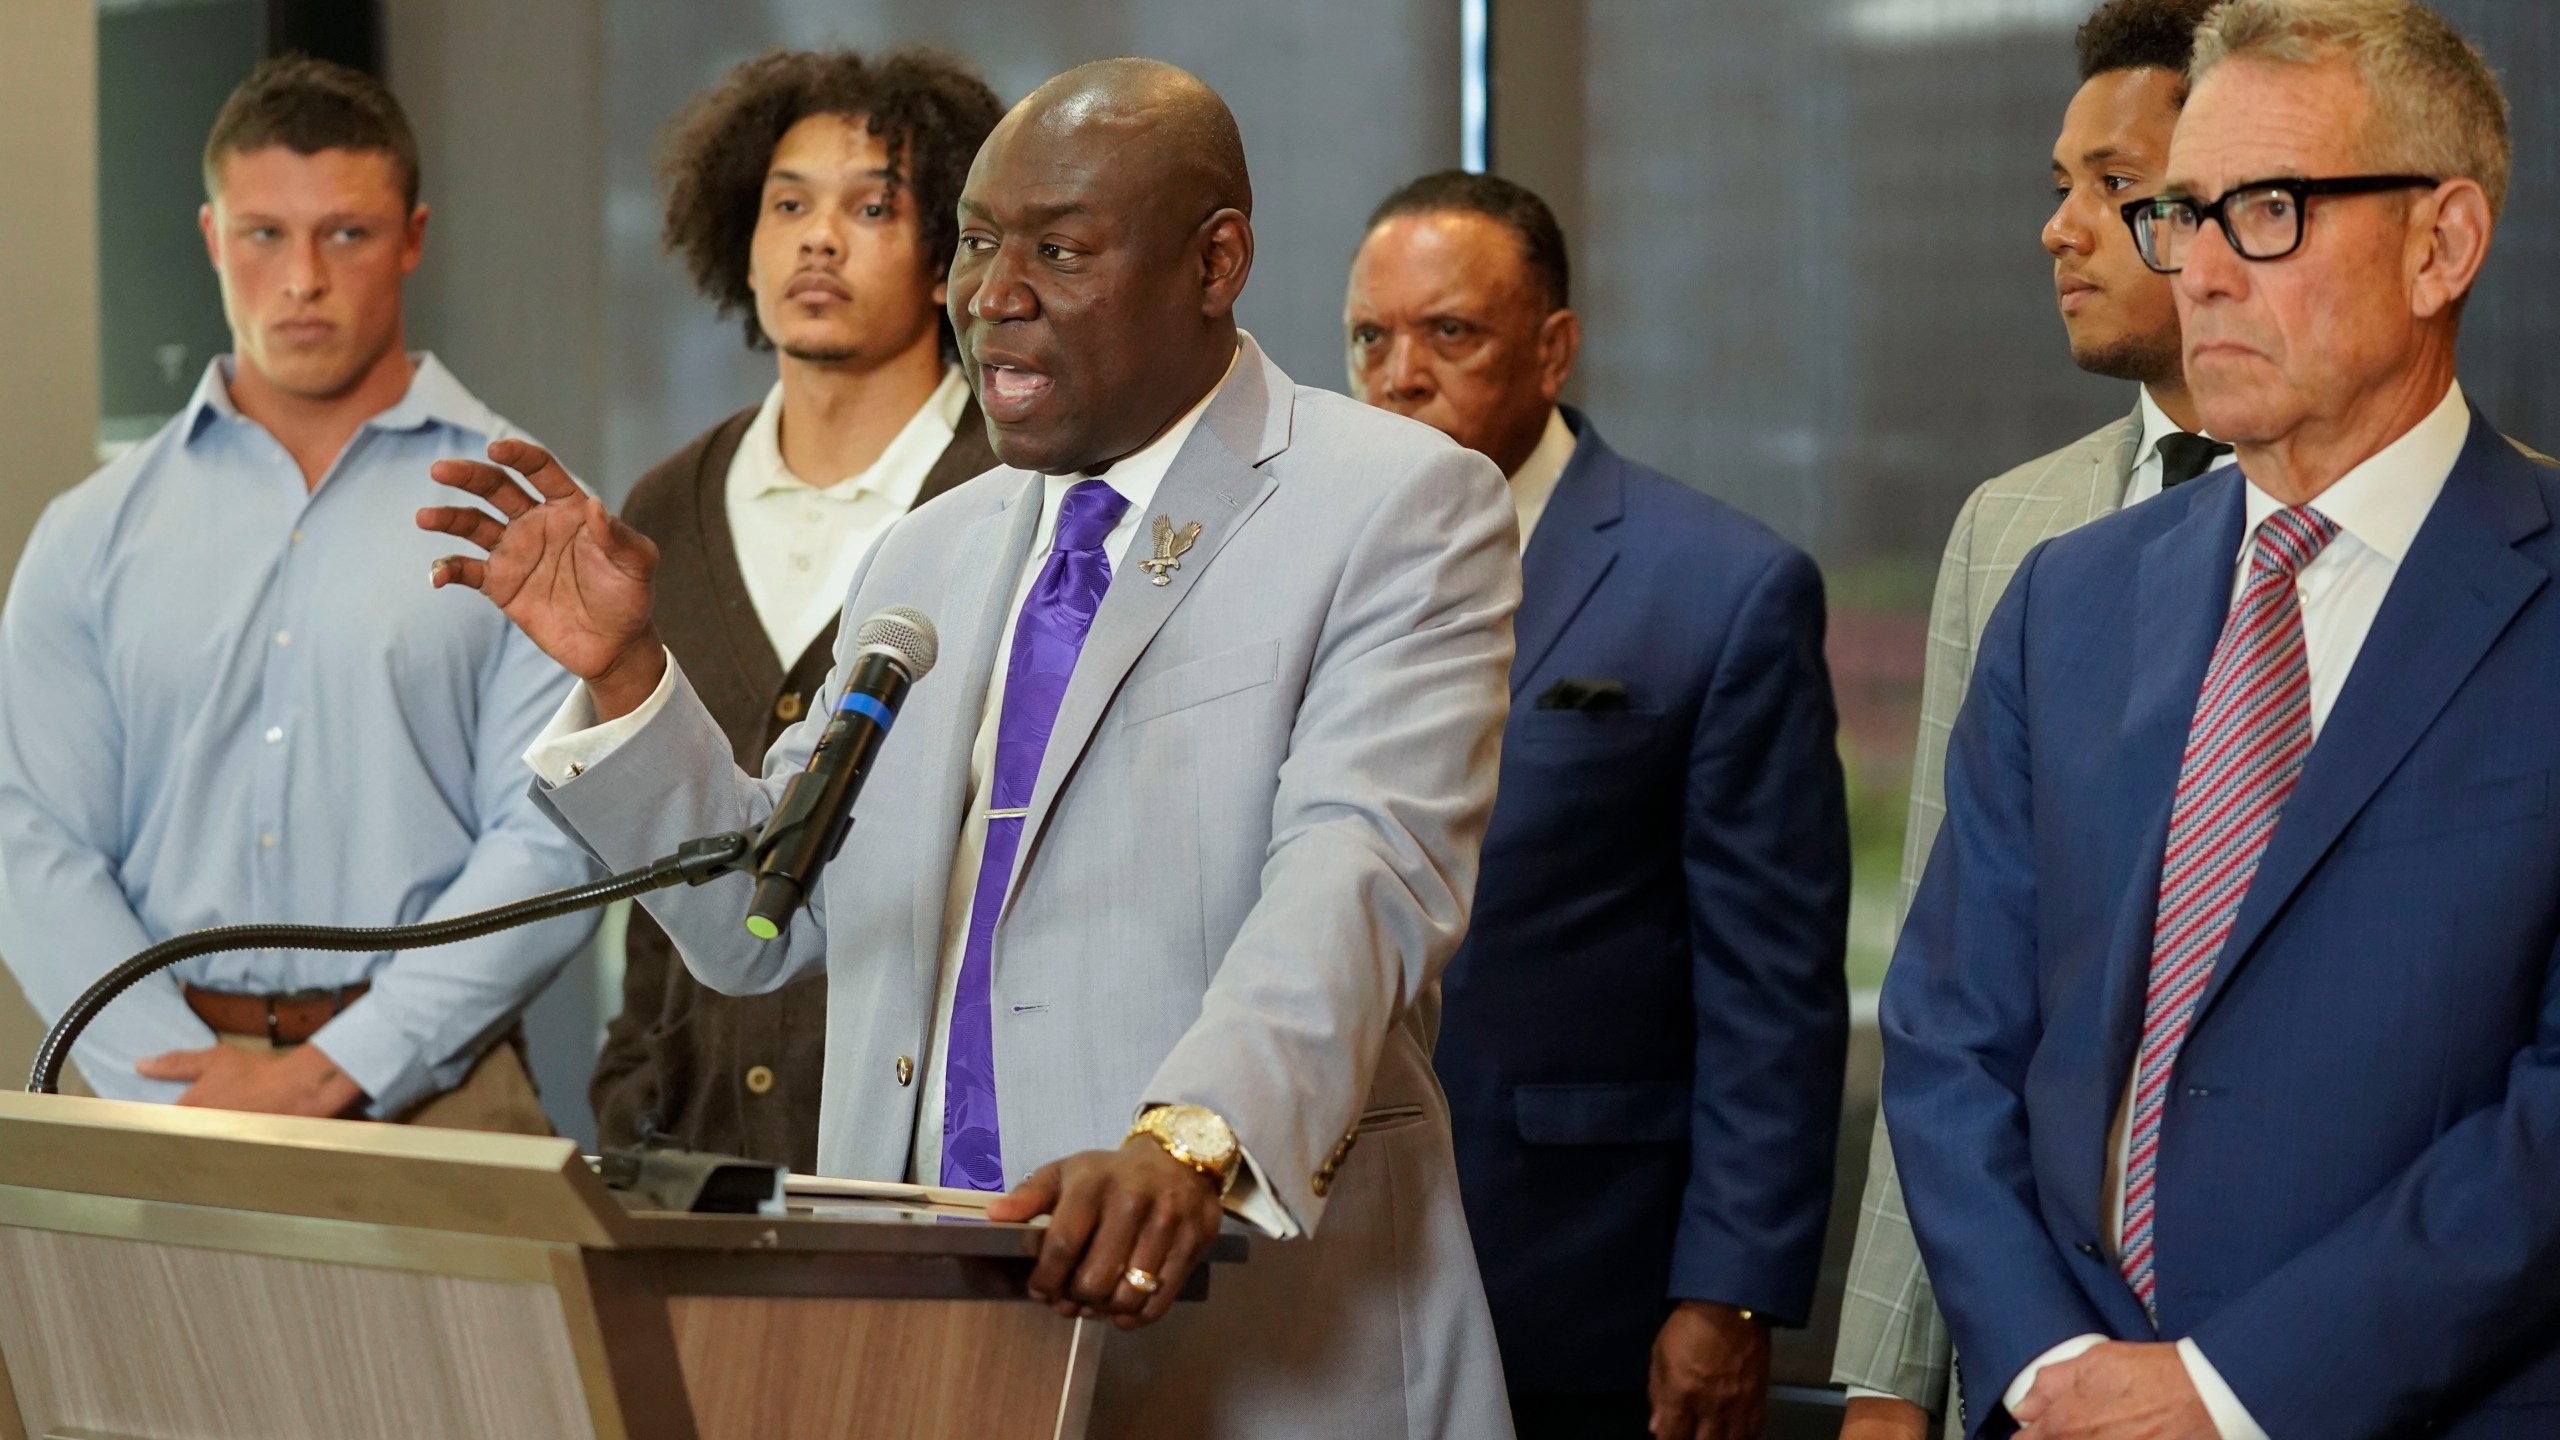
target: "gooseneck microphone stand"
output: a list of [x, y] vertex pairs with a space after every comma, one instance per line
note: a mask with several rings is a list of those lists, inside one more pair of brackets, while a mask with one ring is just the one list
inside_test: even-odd
[[243, 924], [209, 928], [175, 936], [121, 962], [81, 995], [47, 1033], [37, 1053], [26, 1089], [33, 1094], [54, 1094], [73, 1042], [111, 1001], [140, 980], [180, 962], [201, 955], [256, 948], [359, 952], [427, 948], [466, 940], [592, 908], [681, 883], [697, 885], [753, 864], [756, 842], [741, 831], [689, 841], [671, 855], [607, 878], [451, 918], [391, 927], [339, 927], [297, 924]]

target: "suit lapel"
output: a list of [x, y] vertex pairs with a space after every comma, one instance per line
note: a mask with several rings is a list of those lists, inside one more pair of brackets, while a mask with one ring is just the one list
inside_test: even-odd
[[1514, 619], [1517, 648], [1510, 678], [1510, 691], [1515, 698], [1616, 560], [1618, 549], [1608, 532], [1623, 515], [1623, 482], [1615, 458], [1586, 417], [1569, 409], [1565, 412], [1578, 441], [1522, 557], [1523, 597]]
[[1223, 547], [1277, 483], [1259, 465], [1286, 446], [1294, 385], [1247, 339], [1231, 375], [1173, 461], [1140, 522], [1141, 545], [1153, 515], [1168, 516], [1177, 527], [1197, 521], [1201, 532], [1161, 587], [1136, 564], [1120, 559], [1078, 656], [1045, 750], [1007, 894], [1008, 908], [1032, 863], [1057, 798], [1129, 672]]
[[2273, 833], [2197, 1008], [2200, 1024], [2271, 922], [2466, 680], [2521, 607], [2551, 579], [2548, 570], [2514, 550], [2515, 542], [2547, 527], [2550, 519], [2526, 462], [2476, 411], [2466, 447], [2397, 574]]
[[2185, 516], [2145, 546], [2137, 572], [2136, 633], [2121, 740], [2130, 746], [2127, 768], [2139, 771], [2146, 787], [2165, 766], [2166, 782], [2160, 793], [2173, 792], [2201, 685], [2228, 611], [2235, 560], [2245, 519], [2244, 488], [2237, 473], [2195, 484], [2212, 488], [2199, 491]]
[[[951, 552], [949, 572], [954, 578], [943, 612], [952, 627], [944, 633], [935, 673], [950, 675], [961, 688], [951, 694], [951, 722], [939, 732], [916, 727], [909, 733], [939, 733], [944, 739], [940, 752], [918, 757], [917, 763], [935, 771], [925, 792], [930, 809], [920, 835], [958, 838], [963, 833], [970, 796], [970, 761], [985, 714], [993, 666], [1024, 557], [1036, 539], [1043, 506], [1041, 476], [1013, 471], [1011, 496], [964, 531]], [[930, 989], [941, 958], [951, 865], [948, 851], [921, 856], [914, 899], [912, 956], [922, 982]]]
[[2083, 508], [2086, 520], [2094, 520], [2122, 509], [2129, 491], [2137, 452], [2140, 446], [2143, 424], [2141, 409], [2138, 403], [2135, 413], [2119, 427], [2112, 443], [2100, 447], [2089, 474], [2089, 487]]

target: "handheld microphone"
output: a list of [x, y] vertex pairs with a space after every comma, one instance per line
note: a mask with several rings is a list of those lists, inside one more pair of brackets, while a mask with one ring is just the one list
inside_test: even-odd
[[853, 802], [910, 686], [934, 667], [939, 643], [933, 623], [916, 609], [900, 606], [878, 612], [857, 629], [855, 656], [836, 710], [802, 772], [792, 778], [751, 850], [748, 866], [756, 877], [754, 897], [745, 920], [746, 929], [761, 941], [777, 938], [841, 846], [850, 827]]

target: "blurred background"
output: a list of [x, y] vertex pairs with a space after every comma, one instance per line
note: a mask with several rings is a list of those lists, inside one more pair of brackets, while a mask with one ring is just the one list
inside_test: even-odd
[[[296, 47], [384, 74], [418, 127], [434, 223], [411, 298], [411, 337], [615, 499], [652, 463], [772, 384], [771, 357], [749, 354], [659, 249], [654, 150], [667, 119], [728, 66], [774, 46], [941, 46], [972, 60], [1007, 101], [1077, 61], [1134, 52], [1186, 65], [1224, 93], [1242, 122], [1255, 182], [1259, 252], [1244, 321], [1299, 382], [1342, 388], [1342, 278], [1368, 209], [1404, 179], [1458, 164], [1505, 173], [1545, 195], [1566, 225], [1588, 342], [1573, 394], [1620, 449], [1738, 505], [1810, 549], [1826, 567], [1858, 863], [1851, 966], [1862, 1018], [1844, 1128], [1826, 1316], [1835, 1304], [1875, 1100], [1873, 994], [1887, 957], [1930, 581], [1949, 523], [1974, 484], [2128, 411], [2132, 387], [2083, 375], [2069, 364], [2037, 235], [2051, 204], [2045, 157], [2075, 80], [2069, 39], [2088, 0], [984, 0], [9, 0], [0, 46], [0, 579], [44, 501], [175, 412], [227, 335], [195, 226], [198, 150], [221, 98], [264, 54]], [[2535, 362], [2559, 343], [2560, 94], [2520, 81], [2560, 54], [2560, 5], [2435, 0], [2506, 76], [2518, 111], [2515, 195], [2466, 328], [2465, 385], [2507, 431], [2547, 451], [2560, 443], [2560, 395]], [[543, 1094], [563, 1132], [593, 1138], [584, 1077], [618, 987], [611, 932], [546, 994], [529, 1021]], [[1817, 1406], [1831, 1339], [1820, 1331], [1786, 1338], [1779, 1367], [1799, 1407]], [[1775, 1426], [1825, 1433], [1810, 1407]]]

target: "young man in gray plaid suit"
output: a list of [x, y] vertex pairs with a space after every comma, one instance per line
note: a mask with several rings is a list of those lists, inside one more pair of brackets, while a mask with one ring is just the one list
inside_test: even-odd
[[[2076, 36], [2082, 84], [2065, 115], [2051, 160], [2058, 204], [2041, 237], [2053, 259], [2056, 296], [2077, 365], [2140, 385], [2132, 414], [1983, 484], [1962, 508], [1945, 551], [1931, 609], [1920, 733], [1914, 769], [1898, 907], [1907, 910], [1943, 817], [1943, 764], [1948, 735], [1965, 696], [1979, 635], [2020, 561], [2039, 543], [2200, 475], [2228, 450], [2202, 437], [2181, 367], [2181, 334], [2169, 279], [2143, 265], [2118, 207], [2158, 190], [2180, 108], [2194, 30], [2216, 0], [2110, 0], [2089, 17]], [[1907, 1217], [1880, 1113], [1844, 1303], [1833, 1375], [1850, 1393], [1841, 1440], [1923, 1440], [1935, 1416], [1955, 1413], [1949, 1343]]]

